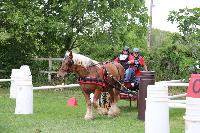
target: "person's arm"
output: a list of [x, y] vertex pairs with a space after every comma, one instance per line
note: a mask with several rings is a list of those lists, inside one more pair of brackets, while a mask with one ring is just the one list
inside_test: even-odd
[[144, 61], [144, 65], [143, 66], [145, 71], [148, 71], [146, 63]]
[[126, 63], [130, 64], [133, 64], [134, 62], [134, 57], [131, 55], [129, 55], [128, 60], [130, 60]]
[[144, 70], [144, 71], [148, 71], [147, 66], [143, 57], [141, 57], [139, 62], [141, 62], [139, 63], [143, 66]]
[[119, 62], [119, 56], [115, 58], [114, 61], [115, 62]]

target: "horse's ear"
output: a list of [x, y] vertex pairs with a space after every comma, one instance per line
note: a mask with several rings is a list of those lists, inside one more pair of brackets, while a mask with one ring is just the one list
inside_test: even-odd
[[69, 57], [72, 59], [73, 58], [72, 51], [70, 51]]
[[66, 56], [69, 52], [70, 51], [66, 50], [65, 54]]

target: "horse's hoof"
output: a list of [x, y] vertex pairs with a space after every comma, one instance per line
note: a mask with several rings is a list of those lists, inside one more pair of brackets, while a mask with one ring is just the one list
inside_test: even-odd
[[120, 114], [120, 109], [117, 107], [113, 107], [115, 108], [110, 108], [108, 112], [108, 117], [116, 116]]
[[108, 113], [108, 117], [113, 117], [113, 115], [109, 114]]
[[119, 115], [119, 113], [111, 113], [113, 114], [108, 113], [108, 117], [115, 117]]
[[85, 116], [84, 119], [87, 120], [93, 120], [95, 118], [92, 116]]
[[98, 110], [98, 114], [105, 115], [109, 114], [108, 113], [108, 110], [105, 108], [99, 108]]

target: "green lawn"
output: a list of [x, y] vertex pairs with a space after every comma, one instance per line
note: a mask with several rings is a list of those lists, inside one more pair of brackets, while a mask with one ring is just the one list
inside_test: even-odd
[[[129, 101], [120, 100], [119, 105], [121, 112], [120, 116], [113, 118], [109, 118], [106, 116], [96, 115], [96, 119], [92, 121], [84, 121], [85, 109], [85, 102], [82, 94], [79, 89], [72, 89], [61, 91], [48, 90], [44, 91], [34, 91], [34, 113], [31, 115], [14, 115], [15, 105], [15, 100], [9, 98], [9, 91], [0, 87], [0, 133], [62, 133], [130, 133], [144, 133], [144, 122], [137, 119], [137, 111], [135, 103], [130, 109], [129, 105]], [[171, 133], [184, 133], [184, 121], [182, 116], [184, 115], [184, 109], [174, 109], [170, 111], [170, 121]], [[66, 105], [68, 97], [76, 97], [78, 102], [78, 106], [74, 107], [69, 107]]]

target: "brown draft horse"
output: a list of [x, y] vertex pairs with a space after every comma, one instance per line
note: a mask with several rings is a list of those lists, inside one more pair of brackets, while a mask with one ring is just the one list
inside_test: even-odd
[[[117, 81], [124, 81], [124, 76], [125, 72], [123, 66], [120, 64], [116, 62], [100, 63], [94, 63], [94, 60], [85, 60], [81, 57], [75, 56], [73, 56], [77, 54], [70, 52], [69, 55], [66, 53], [61, 67], [58, 72], [58, 76], [60, 76], [64, 77], [65, 74], [70, 73], [75, 73], [79, 76], [78, 80], [86, 101], [86, 106], [87, 110], [85, 116], [85, 120], [90, 120], [94, 118], [92, 107], [93, 106], [96, 111], [101, 114], [106, 114], [109, 116], [115, 116], [119, 114], [120, 110], [117, 105], [118, 98], [120, 91], [120, 87], [121, 89], [120, 83]], [[108, 110], [104, 108], [99, 107], [98, 104], [98, 100], [103, 92], [107, 92], [110, 94], [111, 100], [111, 106]], [[90, 94], [93, 93], [94, 95], [93, 100], [90, 100]]]

